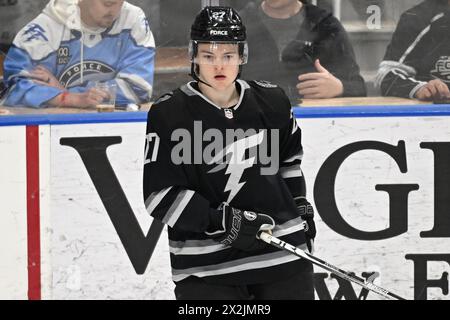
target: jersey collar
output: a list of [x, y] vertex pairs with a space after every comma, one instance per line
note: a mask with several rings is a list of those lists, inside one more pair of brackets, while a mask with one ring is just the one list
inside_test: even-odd
[[[181, 90], [185, 93], [190, 96], [197, 95], [214, 107], [220, 110], [224, 109], [214, 103], [199, 91], [194, 88], [193, 85], [196, 81], [191, 81], [181, 88]], [[238, 102], [233, 108], [234, 111], [238, 109], [241, 104], [246, 90], [250, 88], [249, 84], [245, 81], [239, 79], [235, 81], [240, 85], [241, 89], [239, 100]]]

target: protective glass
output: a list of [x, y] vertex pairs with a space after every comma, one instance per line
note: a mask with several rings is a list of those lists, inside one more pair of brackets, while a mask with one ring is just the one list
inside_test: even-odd
[[190, 41], [189, 48], [189, 55], [191, 62], [201, 65], [239, 65], [246, 64], [248, 59], [248, 47], [247, 42], [208, 42]]

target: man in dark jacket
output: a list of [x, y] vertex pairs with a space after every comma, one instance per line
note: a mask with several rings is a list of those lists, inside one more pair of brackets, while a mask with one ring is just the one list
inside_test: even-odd
[[384, 96], [395, 96], [409, 98], [417, 98], [421, 100], [433, 100], [450, 99], [450, 93], [449, 89], [450, 79], [450, 0], [426, 0], [403, 13], [386, 52], [384, 60], [380, 65], [376, 83]]
[[316, 99], [346, 96], [366, 96], [365, 84], [355, 60], [354, 53], [346, 32], [338, 20], [326, 11], [308, 3], [295, 0], [264, 0], [261, 4], [254, 2], [249, 3], [241, 12], [242, 17], [247, 26], [249, 47], [253, 49], [249, 53], [249, 62], [243, 73], [244, 78], [252, 78], [271, 81], [281, 86], [287, 93], [292, 103], [297, 104], [300, 97]]

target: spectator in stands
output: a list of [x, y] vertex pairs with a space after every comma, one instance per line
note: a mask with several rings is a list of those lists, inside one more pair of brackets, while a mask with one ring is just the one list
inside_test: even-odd
[[272, 81], [280, 85], [286, 92], [294, 104], [298, 103], [298, 98], [302, 97], [310, 99], [331, 98], [345, 96], [366, 96], [366, 87], [355, 59], [354, 53], [345, 30], [337, 19], [328, 12], [304, 1], [290, 0], [265, 0], [260, 3], [252, 1], [240, 12], [247, 27], [249, 47], [253, 49], [249, 52], [249, 62], [243, 73], [243, 77]]
[[437, 100], [450, 99], [450, 44], [447, 37], [450, 32], [450, 0], [426, 0], [403, 13], [386, 52], [384, 59], [380, 65], [376, 84], [381, 90], [382, 96], [393, 96], [409, 98], [416, 98], [422, 100]]
[[31, 19], [37, 16], [37, 14], [41, 11], [48, 1], [49, 0], [10, 0], [6, 1], [0, 1], [0, 99], [4, 91], [3, 74], [3, 62], [17, 32]]
[[[380, 8], [380, 12], [385, 12], [385, 0], [348, 0], [359, 17], [361, 21], [365, 21], [368, 17], [370, 13], [367, 12], [367, 8], [374, 5]], [[318, 6], [331, 12], [333, 11], [333, 0], [318, 0], [317, 3]]]
[[7, 53], [18, 31], [32, 19], [38, 15], [45, 6], [48, 0], [4, 0], [0, 2], [0, 55]]
[[152, 93], [155, 48], [153, 35], [144, 12], [139, 8], [121, 0], [51, 0], [40, 15], [23, 28], [17, 35], [4, 63], [4, 80], [8, 89], [2, 103], [7, 106], [54, 107], [93, 107], [101, 101], [106, 93], [94, 88], [95, 81], [113, 82], [117, 87], [117, 95], [116, 104], [121, 105], [144, 103], [150, 101]]
[[17, 25], [18, 23], [18, 18], [22, 15], [23, 11], [23, 2], [17, 1], [1, 1], [0, 4], [0, 55], [2, 56], [6, 54], [10, 46], [15, 35], [19, 29]]

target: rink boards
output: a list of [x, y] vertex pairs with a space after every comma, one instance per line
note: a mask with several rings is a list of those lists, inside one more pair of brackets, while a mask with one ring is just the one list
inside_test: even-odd
[[[0, 117], [0, 236], [0, 299], [174, 299], [166, 230], [149, 216], [142, 201], [142, 171], [146, 113], [128, 113], [69, 115], [14, 116]], [[308, 197], [316, 209], [317, 236], [315, 254], [328, 262], [364, 277], [375, 271], [380, 272], [375, 283], [409, 299], [449, 299], [445, 294], [449, 284], [445, 274], [450, 268], [450, 110], [447, 106], [400, 106], [396, 107], [296, 108], [295, 113], [303, 134], [304, 159], [302, 167], [307, 180]], [[337, 279], [319, 268], [315, 268], [316, 293], [317, 299], [358, 298], [361, 289]], [[370, 292], [366, 299], [379, 299]]]

